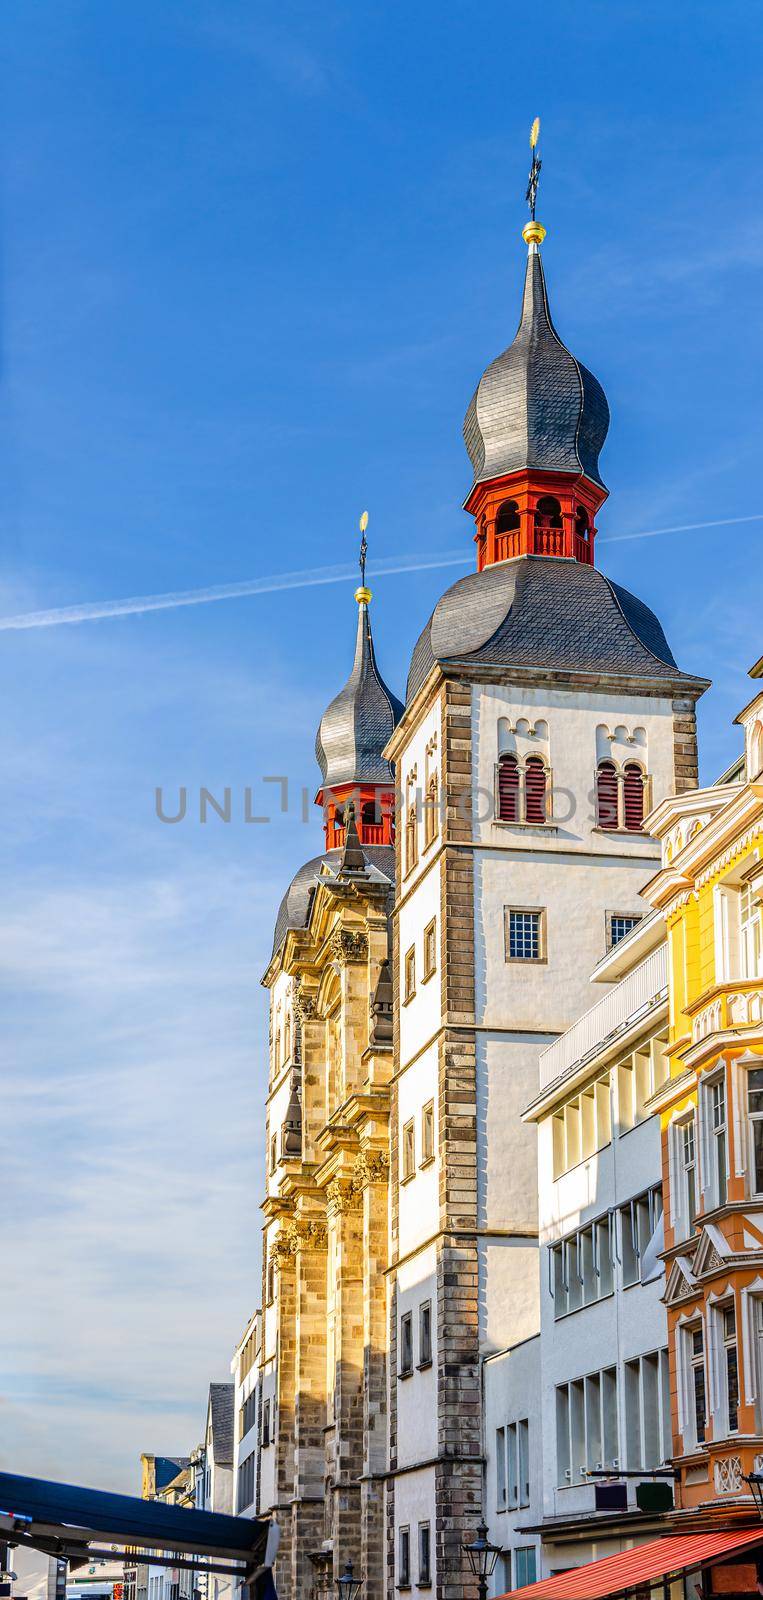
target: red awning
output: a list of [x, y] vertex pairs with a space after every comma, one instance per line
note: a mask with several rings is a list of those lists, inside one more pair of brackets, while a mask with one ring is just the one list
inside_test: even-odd
[[763, 1525], [752, 1528], [666, 1536], [511, 1591], [507, 1600], [579, 1600], [605, 1600], [664, 1577], [701, 1565], [745, 1547], [763, 1543]]

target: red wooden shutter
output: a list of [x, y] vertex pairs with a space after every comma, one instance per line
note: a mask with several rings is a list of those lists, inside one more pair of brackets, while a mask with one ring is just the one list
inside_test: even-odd
[[642, 827], [644, 814], [644, 778], [640, 767], [633, 762], [624, 767], [624, 813], [626, 829], [633, 831], [640, 831]]
[[616, 830], [618, 826], [618, 778], [615, 766], [612, 762], [604, 761], [599, 764], [597, 775], [597, 824], [600, 829]]
[[543, 762], [539, 756], [528, 758], [525, 769], [525, 822], [538, 825], [546, 823], [546, 772]]
[[498, 783], [499, 818], [504, 821], [518, 822], [519, 775], [516, 757], [512, 755], [502, 756], [499, 762]]

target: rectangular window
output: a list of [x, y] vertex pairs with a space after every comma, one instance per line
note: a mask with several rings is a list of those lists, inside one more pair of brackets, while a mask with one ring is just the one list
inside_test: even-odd
[[529, 1423], [526, 1419], [517, 1423], [518, 1455], [519, 1502], [520, 1507], [525, 1507], [529, 1505], [530, 1497], [529, 1438]]
[[414, 996], [416, 991], [415, 947], [411, 947], [405, 955], [404, 968], [404, 1003], [408, 1003]]
[[415, 1124], [413, 1118], [403, 1126], [402, 1133], [402, 1181], [406, 1182], [414, 1176], [415, 1170]]
[[640, 923], [641, 917], [636, 914], [611, 912], [607, 914], [608, 920], [608, 934], [607, 943], [609, 950], [616, 945]]
[[431, 1365], [432, 1361], [431, 1312], [431, 1301], [426, 1301], [420, 1306], [419, 1313], [419, 1366], [423, 1368]]
[[727, 1432], [733, 1433], [738, 1431], [739, 1385], [735, 1306], [731, 1304], [722, 1308], [721, 1313], [723, 1344], [723, 1355], [725, 1386], [725, 1401]]
[[507, 1504], [510, 1509], [517, 1509], [519, 1488], [518, 1471], [517, 1425], [510, 1424], [506, 1430], [507, 1466]]
[[506, 1509], [507, 1505], [506, 1447], [506, 1429], [502, 1427], [496, 1430], [496, 1490], [497, 1510], [502, 1511]]
[[628, 1287], [642, 1281], [644, 1257], [662, 1215], [662, 1185], [656, 1185], [619, 1208], [620, 1220], [620, 1239], [623, 1287]]
[[418, 1586], [431, 1586], [431, 1541], [430, 1522], [419, 1522], [418, 1529]]
[[436, 919], [432, 919], [425, 929], [423, 937], [423, 949], [424, 953], [423, 966], [423, 981], [427, 981], [435, 972], [437, 952], [436, 947]]
[[755, 1194], [763, 1193], [763, 1068], [755, 1068], [747, 1072], [747, 1086], [748, 1112], [751, 1130], [752, 1180]]
[[598, 1468], [613, 1468], [619, 1460], [617, 1429], [617, 1374], [615, 1368], [608, 1368], [558, 1386], [556, 1390], [557, 1464], [558, 1483], [560, 1487], [585, 1481], [586, 1471]]
[[624, 1367], [625, 1389], [626, 1455], [628, 1470], [650, 1472], [671, 1456], [671, 1443], [668, 1358], [667, 1350], [660, 1350], [627, 1362]]
[[273, 1303], [275, 1294], [275, 1266], [272, 1256], [268, 1261], [266, 1279], [266, 1303], [269, 1305]]
[[610, 1218], [608, 1214], [550, 1248], [550, 1274], [549, 1291], [553, 1294], [555, 1314], [557, 1319], [607, 1296], [613, 1292], [613, 1246], [610, 1228]]
[[505, 913], [505, 926], [506, 960], [511, 961], [541, 962], [545, 960], [544, 921], [545, 913], [543, 908], [517, 908], [507, 907]]
[[691, 1411], [695, 1444], [702, 1444], [705, 1438], [706, 1418], [706, 1399], [703, 1328], [700, 1326], [687, 1331], [690, 1371], [690, 1389]]
[[253, 1451], [239, 1465], [237, 1476], [236, 1498], [237, 1502], [237, 1511], [240, 1513], [250, 1506], [254, 1500], [256, 1455]]
[[535, 1583], [537, 1579], [536, 1570], [536, 1551], [534, 1546], [527, 1547], [516, 1547], [514, 1551], [514, 1587], [518, 1588]]
[[275, 1133], [271, 1136], [270, 1145], [270, 1168], [271, 1174], [275, 1172], [277, 1165], [277, 1134]]
[[429, 776], [424, 803], [424, 825], [425, 847], [431, 844], [437, 835], [439, 826], [439, 788], [438, 775], [436, 771]]
[[262, 1443], [263, 1447], [269, 1446], [271, 1438], [270, 1430], [271, 1404], [269, 1399], [263, 1403], [262, 1420]]
[[726, 1111], [726, 1081], [722, 1078], [710, 1083], [709, 1090], [710, 1133], [712, 1144], [712, 1168], [715, 1200], [718, 1205], [725, 1205], [727, 1196], [727, 1134]]
[[679, 1129], [681, 1169], [686, 1216], [691, 1229], [694, 1225], [696, 1218], [696, 1162], [695, 1139], [695, 1119], [693, 1115], [688, 1121], [680, 1125]]
[[398, 1561], [398, 1586], [402, 1588], [410, 1588], [410, 1527], [404, 1526], [399, 1528]]
[[400, 1377], [408, 1377], [413, 1371], [413, 1348], [412, 1313], [408, 1312], [401, 1315], [400, 1326]]
[[555, 1179], [610, 1142], [612, 1137], [610, 1087], [608, 1072], [567, 1102], [552, 1118], [553, 1150], [553, 1170]]
[[421, 1166], [425, 1165], [433, 1160], [434, 1156], [434, 1101], [430, 1101], [422, 1108], [422, 1137]]
[[741, 978], [748, 980], [754, 980], [763, 976], [763, 933], [760, 903], [757, 892], [750, 882], [743, 887], [740, 897], [740, 932]]

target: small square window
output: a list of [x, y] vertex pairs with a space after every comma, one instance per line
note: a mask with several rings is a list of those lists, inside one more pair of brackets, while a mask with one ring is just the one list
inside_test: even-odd
[[430, 1101], [422, 1108], [422, 1137], [421, 1166], [426, 1165], [434, 1159], [434, 1101]]
[[410, 1572], [410, 1527], [404, 1526], [399, 1528], [398, 1563], [398, 1588], [409, 1588], [411, 1583]]
[[419, 1522], [418, 1529], [418, 1587], [427, 1587], [431, 1585], [431, 1539], [430, 1522]]
[[415, 1170], [415, 1127], [414, 1120], [412, 1119], [403, 1126], [402, 1133], [402, 1181], [406, 1182], [414, 1176]]
[[414, 996], [416, 991], [415, 947], [411, 947], [405, 955], [404, 970], [405, 979], [404, 996], [404, 1003], [408, 1003]]
[[610, 912], [607, 915], [607, 949], [612, 949], [638, 925], [642, 919], [639, 914]]
[[400, 1377], [409, 1377], [413, 1371], [413, 1346], [412, 1313], [407, 1311], [401, 1316], [400, 1325]]
[[431, 1315], [431, 1301], [426, 1301], [419, 1307], [419, 1368], [429, 1367], [432, 1362], [432, 1338]]
[[538, 962], [545, 961], [545, 948], [544, 929], [545, 911], [541, 908], [508, 907], [505, 913], [505, 923], [506, 957], [507, 961], [525, 961]]
[[423, 981], [427, 981], [435, 972], [437, 963], [436, 928], [436, 919], [432, 919], [425, 929], [423, 939], [424, 952], [423, 969]]

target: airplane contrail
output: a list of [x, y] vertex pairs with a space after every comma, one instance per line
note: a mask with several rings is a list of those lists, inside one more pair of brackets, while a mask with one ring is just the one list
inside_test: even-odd
[[[39, 610], [0, 618], [0, 631], [23, 630], [102, 620], [292, 589], [346, 582], [357, 575], [357, 566], [348, 564], [296, 571], [214, 586]], [[471, 564], [472, 556], [462, 551], [442, 551], [423, 559], [410, 556], [391, 556], [374, 562], [370, 578], [409, 572], [417, 572], [452, 566], [465, 566]], [[599, 536], [597, 543], [606, 544], [643, 539], [763, 520], [763, 512], [738, 517], [724, 518], [628, 533]]]

